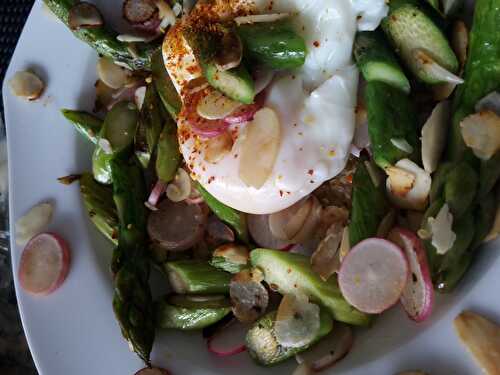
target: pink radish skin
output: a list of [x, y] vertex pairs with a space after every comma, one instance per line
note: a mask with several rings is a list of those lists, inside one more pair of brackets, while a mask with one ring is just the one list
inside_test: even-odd
[[135, 375], [171, 375], [171, 373], [165, 369], [153, 367], [151, 368], [145, 367], [147, 368], [144, 368], [135, 373]]
[[152, 210], [157, 210], [157, 206], [159, 201], [161, 197], [165, 192], [166, 190], [167, 184], [166, 184], [160, 180], [158, 180], [154, 186], [150, 194], [146, 203], [146, 206]]
[[70, 265], [70, 250], [65, 240], [55, 233], [41, 233], [30, 240], [24, 249], [21, 257], [18, 274], [21, 287], [29, 293], [42, 296], [50, 294], [60, 287], [65, 280], [68, 274]]
[[410, 319], [419, 322], [426, 320], [432, 313], [434, 301], [434, 291], [426, 254], [421, 241], [414, 233], [406, 229], [400, 228], [394, 228], [389, 234], [388, 239], [401, 247], [406, 254], [409, 263], [410, 271], [409, 280], [400, 300]]
[[384, 239], [376, 238], [370, 238], [361, 242], [352, 248], [343, 261], [339, 272], [338, 283], [341, 291], [346, 300], [360, 311], [371, 314], [378, 314], [395, 305], [399, 300], [408, 281], [409, 267], [405, 254], [397, 245]]
[[255, 102], [252, 104], [242, 106], [238, 108], [231, 114], [225, 118], [224, 117], [224, 122], [228, 124], [240, 124], [246, 122], [251, 121], [258, 110], [264, 106], [265, 99], [266, 97], [265, 92], [261, 92], [260, 94], [255, 97]]
[[236, 355], [246, 351], [246, 346], [244, 345], [246, 332], [247, 332], [248, 327], [234, 319], [225, 325], [216, 330], [212, 336], [208, 337], [206, 342], [208, 351], [220, 357], [226, 357]]

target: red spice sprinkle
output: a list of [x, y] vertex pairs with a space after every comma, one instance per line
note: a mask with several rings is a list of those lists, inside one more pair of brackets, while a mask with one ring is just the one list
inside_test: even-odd
[[314, 171], [315, 170], [311, 169], [309, 171], [308, 169], [308, 174], [311, 175], [313, 175]]
[[320, 45], [319, 41], [315, 41], [314, 40], [313, 45], [318, 48]]
[[281, 190], [279, 191], [280, 197], [283, 197], [284, 192]]
[[208, 184], [212, 183], [215, 179], [214, 175], [213, 177], [212, 175], [208, 180]]

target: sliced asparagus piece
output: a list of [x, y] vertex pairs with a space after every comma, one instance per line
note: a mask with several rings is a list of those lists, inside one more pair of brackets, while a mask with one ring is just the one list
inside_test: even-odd
[[153, 81], [164, 106], [173, 119], [176, 120], [177, 116], [181, 109], [182, 103], [180, 98], [165, 67], [161, 49], [158, 49], [153, 53], [151, 62]]
[[66, 119], [72, 123], [78, 132], [82, 135], [88, 140], [97, 145], [98, 139], [98, 135], [101, 129], [103, 121], [97, 117], [87, 112], [83, 111], [79, 111], [67, 109], [62, 109], [61, 112]]
[[346, 302], [341, 293], [338, 286], [337, 279], [332, 277], [325, 282], [311, 268], [309, 257], [303, 255], [283, 252], [278, 250], [256, 249], [251, 252], [251, 260], [252, 266], [260, 268], [264, 274], [265, 280], [268, 285], [272, 285], [282, 294], [292, 294], [298, 289], [309, 297], [318, 302], [330, 311], [335, 320], [355, 325], [369, 325], [371, 320], [369, 316], [360, 312]]
[[177, 294], [215, 294], [220, 293], [225, 294], [229, 294], [229, 286], [231, 278], [231, 274], [217, 269], [211, 266], [208, 262], [192, 260], [166, 262], [163, 267], [163, 271], [167, 274], [172, 288]]

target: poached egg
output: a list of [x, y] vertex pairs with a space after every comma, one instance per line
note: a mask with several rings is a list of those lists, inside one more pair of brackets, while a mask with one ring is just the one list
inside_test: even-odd
[[[193, 177], [221, 202], [240, 211], [255, 214], [268, 214], [284, 210], [309, 194], [324, 182], [334, 177], [344, 169], [350, 150], [355, 128], [355, 112], [358, 81], [358, 71], [351, 59], [354, 37], [357, 30], [374, 30], [388, 11], [384, 0], [225, 0], [224, 18], [243, 3], [255, 13], [289, 13], [296, 32], [304, 38], [307, 46], [307, 55], [305, 63], [299, 70], [279, 72], [267, 88], [268, 94], [264, 106], [273, 110], [279, 119], [280, 127], [280, 140], [276, 158], [271, 173], [263, 185], [257, 188], [248, 185], [239, 177], [240, 159], [248, 128], [245, 124], [233, 125], [230, 130], [235, 141], [230, 151], [216, 162], [207, 162], [199, 139], [182, 119], [178, 121], [180, 149]], [[201, 70], [190, 48], [175, 27], [168, 33], [163, 50], [166, 68], [181, 96], [189, 82], [201, 76]]]

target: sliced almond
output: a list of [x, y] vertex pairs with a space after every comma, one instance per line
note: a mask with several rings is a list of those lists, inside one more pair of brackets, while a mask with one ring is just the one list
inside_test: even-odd
[[391, 138], [390, 140], [393, 145], [397, 148], [406, 153], [411, 154], [413, 151], [413, 147], [409, 144], [407, 140], [403, 138]]
[[[450, 213], [448, 204], [444, 204], [438, 213], [435, 218], [429, 218], [424, 229], [429, 233], [429, 237], [438, 254], [443, 255], [451, 249], [456, 239], [456, 234], [452, 231], [453, 223], [453, 215]], [[425, 236], [425, 232], [421, 234]]]
[[448, 101], [444, 101], [437, 104], [422, 129], [422, 135], [421, 139], [422, 147], [422, 160], [424, 168], [427, 172], [431, 173], [436, 170], [446, 143], [446, 140], [448, 128], [448, 123], [450, 116], [450, 105]]
[[462, 20], [456, 20], [453, 25], [451, 43], [453, 49], [457, 56], [461, 66], [463, 67], [465, 65], [467, 58], [467, 53], [469, 41], [469, 35], [467, 27]]
[[385, 170], [389, 176], [386, 182], [386, 187], [390, 201], [400, 208], [412, 209], [420, 211], [425, 209], [428, 203], [432, 180], [430, 174], [424, 170], [412, 161], [408, 159], [402, 159], [396, 163], [394, 167], [390, 167]]
[[284, 295], [277, 312], [275, 326], [275, 337], [280, 344], [286, 347], [296, 348], [307, 345], [314, 340], [320, 327], [320, 310], [318, 306], [310, 302], [307, 296], [299, 292]]
[[339, 250], [339, 258], [341, 262], [342, 262], [346, 255], [347, 255], [351, 248], [350, 243], [349, 231], [349, 227], [347, 226], [343, 229], [342, 238]]
[[230, 244], [226, 244], [218, 247], [213, 253], [213, 257], [222, 257], [226, 259], [232, 263], [237, 263], [235, 264], [243, 265], [247, 264], [249, 259], [249, 252], [248, 248], [242, 245], [237, 245], [232, 243]]
[[462, 342], [473, 356], [479, 366], [484, 373], [490, 375], [496, 375], [500, 374], [500, 327], [480, 315], [470, 311], [464, 311], [454, 319], [454, 323], [455, 331]]
[[495, 112], [487, 110], [469, 116], [462, 120], [460, 124], [463, 139], [466, 145], [471, 148], [476, 156], [481, 159], [486, 160], [490, 159], [500, 148], [500, 117]]
[[173, 181], [167, 186], [166, 190], [166, 194], [168, 198], [173, 202], [180, 202], [186, 200], [190, 196], [192, 188], [192, 184], [191, 179], [189, 175], [183, 168], [179, 168], [175, 176]]
[[124, 87], [128, 83], [131, 76], [131, 72], [123, 67], [117, 65], [110, 59], [106, 57], [101, 57], [97, 64], [97, 73], [100, 80], [109, 87], [113, 89], [118, 89]]
[[38, 76], [31, 72], [27, 71], [18, 71], [9, 81], [9, 85], [14, 96], [25, 98], [29, 100], [35, 100], [39, 98], [43, 92], [45, 87], [44, 83]]
[[270, 176], [272, 172], [278, 154], [281, 137], [281, 126], [277, 115], [274, 110], [267, 108], [261, 108], [255, 115], [253, 120], [246, 125], [246, 132], [242, 147], [240, 158], [239, 173], [240, 179], [247, 185], [259, 189], [263, 186]]
[[16, 233], [16, 245], [23, 246], [27, 244], [32, 237], [46, 230], [52, 219], [54, 207], [51, 203], [42, 203], [33, 207], [22, 217], [17, 220], [15, 225]]
[[344, 227], [339, 223], [334, 223], [327, 231], [325, 238], [320, 242], [316, 250], [311, 257], [311, 265], [313, 270], [320, 276], [322, 280], [327, 281], [333, 274], [339, 270], [340, 266], [340, 260], [339, 251], [344, 231]]
[[309, 198], [301, 200], [287, 209], [281, 211], [270, 215], [269, 218], [269, 226], [272, 234], [277, 238], [285, 241], [289, 241], [296, 236], [303, 226], [309, 214], [310, 214], [313, 203], [313, 197], [309, 197]]
[[220, 135], [212, 138], [206, 139], [204, 142], [204, 159], [208, 162], [214, 164], [218, 162], [228, 154], [231, 152], [233, 145], [233, 140], [229, 132], [225, 132]]
[[199, 102], [196, 109], [198, 114], [202, 117], [209, 120], [214, 120], [223, 119], [235, 111], [237, 108], [241, 106], [241, 103], [235, 101], [230, 99], [220, 92], [216, 90], [210, 90]]
[[415, 174], [404, 169], [391, 166], [385, 169], [385, 171], [388, 176], [388, 181], [392, 193], [402, 197], [406, 196], [414, 186], [416, 179]]
[[234, 20], [235, 21], [237, 25], [257, 23], [271, 22], [275, 22], [282, 19], [289, 17], [291, 15], [288, 13], [277, 13], [273, 14], [267, 14], [253, 15], [236, 17]]
[[436, 80], [440, 82], [447, 82], [457, 84], [461, 84], [464, 82], [463, 79], [457, 76], [443, 67], [438, 64], [427, 52], [421, 49], [414, 49], [413, 52], [413, 56], [417, 64], [419, 70], [423, 71], [428, 75], [432, 77]]

